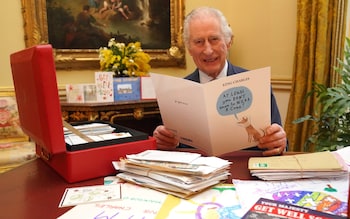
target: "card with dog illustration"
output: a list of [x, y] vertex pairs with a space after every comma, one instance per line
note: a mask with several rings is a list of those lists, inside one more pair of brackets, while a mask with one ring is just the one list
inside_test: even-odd
[[220, 155], [229, 152], [251, 147], [256, 145], [259, 138], [265, 134], [265, 130], [271, 123], [271, 100], [270, 67], [267, 67], [217, 79], [204, 84], [199, 83], [181, 78], [151, 73], [152, 79], [156, 93], [158, 103], [164, 125], [175, 133], [178, 137], [181, 143], [195, 147], [204, 151], [210, 155]]

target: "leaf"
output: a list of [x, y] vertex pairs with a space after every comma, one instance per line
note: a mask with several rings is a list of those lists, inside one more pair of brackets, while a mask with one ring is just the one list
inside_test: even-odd
[[292, 123], [295, 124], [301, 123], [308, 120], [314, 121], [318, 120], [316, 118], [311, 115], [307, 115], [302, 117], [301, 117], [294, 120]]

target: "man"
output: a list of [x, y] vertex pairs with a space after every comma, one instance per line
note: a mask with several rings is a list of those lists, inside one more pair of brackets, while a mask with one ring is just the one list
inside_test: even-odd
[[[205, 83], [211, 80], [229, 75], [241, 73], [247, 70], [234, 66], [228, 62], [227, 57], [228, 51], [232, 43], [233, 37], [232, 31], [225, 18], [219, 10], [207, 7], [201, 7], [192, 11], [185, 19], [183, 37], [185, 44], [197, 67], [193, 73], [184, 78], [201, 83]], [[286, 134], [281, 125], [281, 119], [274, 95], [271, 89], [271, 118], [272, 124], [265, 129], [265, 136], [258, 138], [257, 147], [262, 150], [264, 156], [280, 155], [285, 151], [287, 143]], [[160, 125], [154, 130], [153, 135], [155, 137], [158, 149], [169, 150], [176, 148], [180, 144], [175, 134], [162, 125]]]

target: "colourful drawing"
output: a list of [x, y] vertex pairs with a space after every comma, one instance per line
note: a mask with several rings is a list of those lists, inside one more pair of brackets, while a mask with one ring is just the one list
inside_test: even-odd
[[20, 125], [19, 116], [18, 112], [16, 99], [14, 95], [14, 93], [8, 93], [4, 92], [6, 93], [0, 93], [0, 143], [6, 143], [18, 141], [26, 141], [29, 139], [28, 138], [23, 132]]
[[235, 187], [231, 184], [221, 184], [223, 185], [218, 185], [210, 189], [196, 195], [187, 200], [176, 198], [170, 195], [165, 202], [157, 215], [156, 219], [165, 218], [170, 219], [174, 218], [175, 219], [181, 218], [182, 219], [194, 219], [192, 218], [201, 219], [222, 219], [226, 218], [235, 219], [241, 218], [244, 212], [242, 210], [237, 197]]
[[236, 188], [239, 199], [243, 209], [248, 209], [260, 198], [266, 198], [272, 200], [280, 201], [320, 211], [331, 214], [342, 216], [347, 216], [347, 205], [348, 207], [347, 199], [349, 190], [348, 189], [348, 184], [349, 182], [347, 177], [341, 177], [343, 178], [321, 179], [309, 179], [285, 181], [263, 181], [255, 180], [251, 181], [239, 180], [232, 180]]
[[120, 194], [122, 198], [118, 200], [114, 200], [108, 199], [109, 200], [94, 203], [90, 203], [80, 204], [74, 207], [58, 218], [60, 219], [83, 218], [118, 219], [116, 218], [150, 219], [154, 219], [159, 210], [167, 196], [166, 194], [150, 189], [132, 184], [127, 183], [117, 184], [110, 184], [105, 186], [121, 186]]
[[337, 215], [346, 216], [347, 207], [347, 203], [341, 201], [337, 198], [333, 196], [323, 192], [305, 191], [282, 191], [273, 194], [273, 199], [278, 201], [282, 201], [287, 203], [296, 205], [309, 208], [311, 209], [320, 211]]
[[81, 187], [67, 188], [64, 193], [60, 202], [59, 207], [74, 206], [74, 205], [91, 203], [92, 202], [99, 202], [104, 201], [117, 200], [121, 199], [121, 195], [120, 193], [121, 189], [120, 185], [98, 185], [96, 186], [89, 186]]

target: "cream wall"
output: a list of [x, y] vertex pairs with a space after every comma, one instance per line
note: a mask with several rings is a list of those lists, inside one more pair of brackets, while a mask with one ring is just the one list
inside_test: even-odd
[[[267, 66], [271, 66], [273, 87], [282, 116], [283, 122], [287, 111], [292, 71], [296, 30], [296, 0], [229, 0], [231, 1], [223, 0], [185, 0], [185, 6], [186, 14], [195, 7], [202, 6], [210, 6], [215, 7], [223, 11], [232, 27], [235, 36], [233, 45], [230, 50], [230, 60], [233, 64], [241, 66], [248, 69], [253, 69]], [[7, 32], [0, 35], [0, 60], [1, 72], [0, 89], [11, 89], [13, 86], [9, 61], [10, 54], [25, 47], [24, 42], [23, 22], [21, 12], [21, 0], [7, 1], [7, 4], [2, 6], [3, 10], [0, 21], [0, 26], [2, 30]], [[57, 71], [57, 78], [60, 87], [68, 83], [88, 83], [94, 81], [94, 71]], [[186, 75], [195, 68], [190, 56], [186, 53], [187, 69], [169, 68], [154, 68], [151, 72], [162, 73], [182, 77]]]

